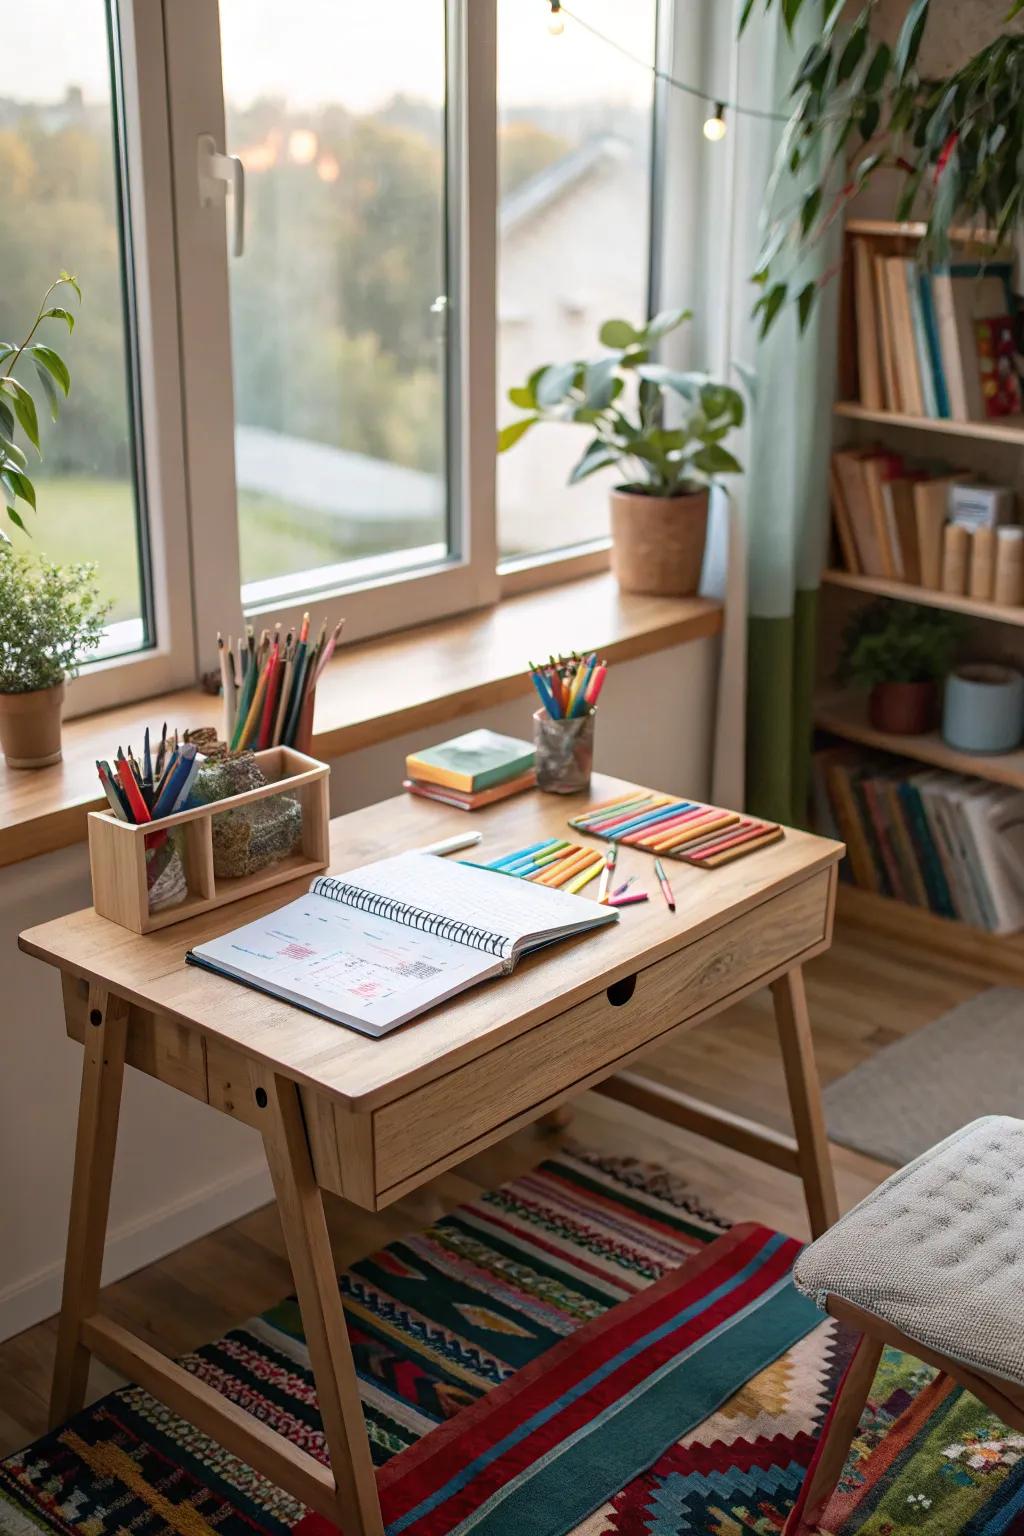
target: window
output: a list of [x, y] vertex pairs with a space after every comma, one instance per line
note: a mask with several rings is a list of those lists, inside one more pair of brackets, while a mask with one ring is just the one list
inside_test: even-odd
[[[6, 15], [0, 66], [0, 193], [15, 212], [0, 227], [0, 332], [16, 335], [50, 273], [63, 266], [80, 273], [86, 300], [69, 351], [74, 391], [58, 429], [47, 436], [35, 546], [59, 558], [92, 557], [115, 604], [105, 658], [85, 668], [69, 699], [72, 714], [186, 683], [214, 663], [217, 631], [297, 621], [306, 607], [344, 612], [354, 639], [497, 601], [499, 555], [516, 560], [515, 583], [543, 579], [522, 568], [606, 536], [605, 484], [564, 489], [565, 474], [581, 446], [571, 433], [537, 433], [495, 466], [496, 401], [539, 362], [592, 347], [598, 322], [613, 311], [638, 317], [647, 309], [653, 74], [569, 19], [562, 37], [549, 37], [545, 0], [291, 0], [285, 25], [278, 0], [36, 0]], [[577, 0], [581, 18], [638, 54], [654, 58], [657, 0]]]
[[446, 33], [444, 0], [390, 0], [386, 6], [368, 6], [360, 0], [306, 0], [292, 7], [287, 28], [277, 32], [278, 0], [220, 0], [221, 46], [228, 147], [244, 165], [247, 196], [245, 251], [230, 267], [236, 472], [242, 593], [248, 607], [307, 595], [353, 575], [434, 563], [449, 553], [446, 403]]
[[137, 478], [127, 316], [129, 299], [123, 239], [119, 127], [104, 0], [33, 0], [33, 6], [6, 9], [0, 64], [0, 266], [0, 337], [22, 341], [48, 283], [65, 267], [77, 273], [85, 296], [75, 334], [53, 337], [71, 369], [73, 388], [56, 427], [42, 414], [43, 458], [36, 473], [38, 512], [25, 514], [30, 536], [12, 535], [18, 543], [56, 558], [96, 560], [102, 591], [114, 601], [103, 655], [138, 650], [152, 643], [148, 562], [140, 515], [142, 490]]
[[[507, 401], [507, 388], [523, 383], [536, 366], [594, 353], [600, 323], [615, 315], [638, 321], [647, 314], [654, 76], [570, 19], [559, 37], [546, 37], [543, 6], [527, 12], [521, 0], [498, 0], [498, 80], [499, 138], [498, 418], [504, 422], [515, 414]], [[569, 489], [565, 480], [587, 442], [579, 428], [535, 430], [498, 462], [498, 544], [502, 558], [531, 555], [608, 536], [608, 471]], [[585, 0], [579, 15], [635, 55], [654, 60], [657, 0]]]

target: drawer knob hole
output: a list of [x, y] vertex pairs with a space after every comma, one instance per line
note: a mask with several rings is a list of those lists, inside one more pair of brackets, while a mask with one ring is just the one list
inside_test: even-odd
[[638, 976], [634, 974], [623, 978], [611, 985], [607, 990], [607, 996], [610, 1003], [613, 1007], [621, 1006], [627, 1003], [632, 997], [635, 991]]

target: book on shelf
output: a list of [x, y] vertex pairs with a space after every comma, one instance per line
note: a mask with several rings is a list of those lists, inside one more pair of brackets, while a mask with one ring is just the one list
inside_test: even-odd
[[925, 768], [904, 759], [843, 747], [818, 750], [812, 759], [812, 795], [817, 828], [847, 843], [843, 877], [858, 886], [993, 933], [1008, 934], [1024, 929], [1024, 791], [936, 768]]
[[408, 778], [403, 780], [403, 787], [409, 794], [467, 811], [474, 811], [536, 787], [536, 773], [534, 768], [529, 768], [526, 772], [504, 782], [476, 792], [466, 792]]
[[978, 421], [1020, 414], [1021, 390], [1014, 359], [1012, 269], [1009, 261], [958, 262], [932, 270], [922, 270], [913, 256], [894, 254], [891, 241], [857, 235], [850, 241], [850, 252], [858, 397], [863, 408], [935, 420]]
[[334, 876], [318, 876], [307, 894], [281, 908], [194, 948], [186, 961], [373, 1037], [382, 1035], [482, 981], [511, 972], [520, 956], [618, 919], [619, 912], [576, 895], [426, 853], [408, 852]]

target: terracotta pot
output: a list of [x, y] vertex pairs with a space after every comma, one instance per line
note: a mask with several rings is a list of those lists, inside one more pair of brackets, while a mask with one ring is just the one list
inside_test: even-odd
[[909, 735], [924, 734], [933, 728], [937, 713], [938, 691], [934, 681], [919, 682], [886, 682], [875, 685], [870, 692], [868, 710], [870, 724], [876, 729], [885, 733]]
[[61, 761], [61, 715], [66, 686], [62, 682], [49, 688], [19, 693], [0, 693], [0, 743], [9, 768], [40, 768]]
[[622, 590], [629, 592], [664, 595], [693, 595], [698, 590], [706, 538], [709, 496], [707, 490], [669, 498], [648, 496], [617, 488], [611, 493], [612, 569]]

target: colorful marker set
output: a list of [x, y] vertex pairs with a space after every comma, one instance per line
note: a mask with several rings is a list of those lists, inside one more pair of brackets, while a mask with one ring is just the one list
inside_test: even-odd
[[151, 753], [150, 732], [146, 729], [141, 763], [133, 754], [130, 746], [126, 755], [118, 746], [113, 771], [106, 760], [97, 760], [96, 767], [108, 803], [119, 819], [137, 825], [160, 819], [184, 808], [200, 763], [195, 744], [187, 743], [179, 747], [177, 734], [169, 741], [165, 723], [155, 755]]
[[291, 630], [282, 644], [279, 624], [272, 636], [265, 628], [257, 644], [252, 626], [247, 626], [247, 636], [236, 643], [217, 635], [225, 710], [225, 735], [233, 752], [248, 749], [260, 750], [279, 745], [294, 746], [307, 740], [311, 730], [313, 702], [316, 685], [336, 646], [345, 621], [339, 621], [328, 639], [326, 618], [322, 624], [318, 641], [311, 645], [309, 613], [304, 614], [297, 638]]
[[[603, 852], [557, 839], [548, 839], [503, 856], [479, 867], [485, 868], [576, 894], [607, 869], [607, 859]], [[608, 905], [623, 905], [628, 903], [607, 899]]]
[[589, 713], [596, 707], [607, 672], [607, 662], [598, 663], [596, 652], [583, 658], [574, 653], [571, 657], [550, 658], [549, 664], [540, 667], [529, 663], [532, 682], [548, 714], [555, 719], [579, 718]]
[[[714, 868], [782, 839], [784, 834], [781, 826], [698, 802], [638, 790], [632, 794], [601, 803], [570, 819], [569, 826], [589, 835], [636, 847], [659, 856], [680, 860], [701, 868]], [[662, 892], [668, 902], [668, 893], [662, 885]], [[662, 870], [658, 881], [665, 878]]]

